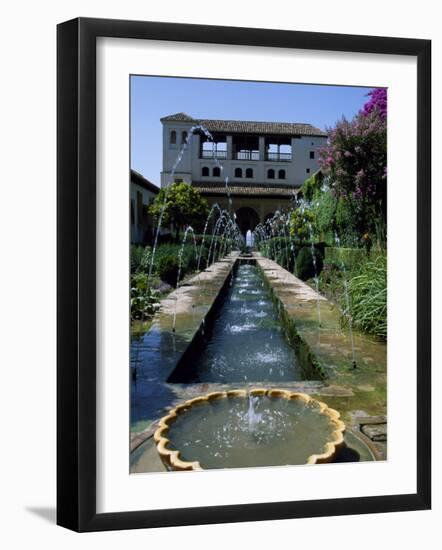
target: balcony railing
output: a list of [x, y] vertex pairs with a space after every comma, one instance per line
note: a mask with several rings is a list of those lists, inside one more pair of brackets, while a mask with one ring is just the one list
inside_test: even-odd
[[235, 161], [236, 160], [254, 161], [258, 161], [260, 160], [260, 156], [259, 151], [247, 150], [243, 151], [236, 151], [233, 156]]
[[[261, 160], [259, 151], [235, 151], [232, 156], [233, 160], [246, 161], [257, 161]], [[265, 160], [275, 162], [292, 162], [292, 153], [265, 152]], [[219, 151], [209, 150], [202, 150], [200, 158], [203, 159], [214, 159], [225, 160], [228, 158], [227, 151], [223, 150]]]
[[279, 162], [290, 162], [292, 159], [292, 154], [290, 153], [266, 152], [266, 160], [270, 161]]
[[202, 150], [201, 153], [201, 158], [206, 159], [215, 159], [213, 158], [222, 159], [227, 159], [227, 151], [223, 150], [219, 151], [211, 150]]

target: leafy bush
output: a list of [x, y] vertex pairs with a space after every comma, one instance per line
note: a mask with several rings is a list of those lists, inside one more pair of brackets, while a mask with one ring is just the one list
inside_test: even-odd
[[131, 273], [140, 272], [148, 272], [152, 256], [152, 251], [151, 247], [147, 246], [145, 247], [137, 245], [132, 245], [130, 249], [130, 253]]
[[[196, 235], [196, 245], [189, 236], [182, 250], [181, 265], [181, 273], [180, 278], [196, 270], [198, 266], [198, 258], [201, 253], [200, 268], [202, 270], [206, 268], [210, 248], [212, 245], [210, 261], [212, 263], [214, 259], [218, 260], [221, 253], [227, 253], [233, 248], [233, 240], [215, 236], [212, 241], [212, 235], [207, 235], [204, 237]], [[182, 245], [173, 242], [158, 244], [153, 262], [152, 276], [158, 276], [165, 282], [176, 287], [179, 263], [179, 256]], [[152, 259], [152, 248], [148, 246], [146, 247], [134, 245], [131, 248], [130, 261], [132, 274], [149, 274], [150, 266]]]
[[141, 256], [143, 252], [143, 246], [131, 245], [130, 250], [130, 267], [131, 273], [133, 273], [137, 271], [140, 264]]
[[[176, 287], [176, 278], [178, 273], [179, 259], [179, 254], [181, 249], [181, 245], [175, 244], [164, 244], [157, 248], [154, 265], [154, 270], [160, 277], [164, 281]], [[195, 270], [197, 266], [197, 255], [199, 252], [198, 246], [196, 251], [193, 243], [184, 244], [181, 262], [181, 277]], [[171, 271], [171, 274], [166, 274]], [[172, 275], [174, 271], [175, 276]], [[173, 280], [170, 279], [172, 276]]]
[[131, 276], [131, 297], [130, 301], [131, 311], [131, 318], [143, 320], [155, 313], [159, 306], [156, 292], [151, 289], [148, 284], [148, 278], [146, 273], [137, 273]]
[[321, 193], [321, 188], [323, 184], [324, 177], [322, 172], [318, 171], [311, 176], [303, 182], [301, 190], [302, 196], [309, 202], [310, 202]]
[[208, 257], [209, 251], [209, 247], [204, 245], [203, 246], [203, 247], [198, 246], [198, 257], [201, 253], [199, 269], [202, 270], [206, 268]]
[[297, 258], [297, 276], [304, 281], [319, 275], [321, 273], [323, 266], [323, 257], [320, 251], [316, 248], [306, 247], [300, 248]]
[[195, 238], [198, 246], [200, 246], [202, 242], [204, 243], [204, 247], [205, 247], [209, 248], [212, 241], [220, 241], [222, 240], [222, 236], [218, 235], [213, 236], [209, 234], [204, 236], [202, 235], [195, 235]]
[[[302, 241], [289, 237], [275, 237], [259, 243], [259, 251], [265, 256], [275, 261], [280, 265], [292, 273], [295, 273], [295, 257], [297, 263], [299, 253], [303, 248], [307, 248], [310, 252], [311, 257], [311, 243], [308, 241]], [[312, 244], [321, 256], [321, 261], [324, 256], [325, 244], [324, 242], [321, 242]]]
[[[181, 278], [197, 269], [199, 255], [201, 254], [200, 269], [205, 269], [207, 262], [210, 246], [212, 242], [211, 263], [215, 252], [217, 260], [221, 252], [227, 252], [233, 243], [216, 235], [212, 241], [212, 237], [209, 235], [204, 237], [200, 236], [196, 238], [196, 249], [193, 242], [188, 240], [183, 248], [180, 244], [168, 243], [159, 244], [156, 250], [151, 276], [149, 280], [149, 272], [152, 259], [152, 248], [135, 245], [131, 246], [130, 260], [131, 274], [131, 318], [143, 320], [155, 313], [159, 306], [159, 296], [164, 290], [164, 285], [160, 281], [176, 288], [179, 266], [179, 254], [182, 248], [180, 280]], [[161, 290], [156, 292], [152, 287]]]
[[387, 261], [385, 255], [380, 255], [374, 260], [367, 260], [361, 267], [359, 273], [352, 277], [348, 284], [348, 288], [350, 301], [351, 315], [355, 326], [364, 331], [383, 339], [387, 338]]
[[162, 281], [164, 281], [174, 287], [176, 286], [178, 274], [179, 265], [179, 261], [177, 256], [171, 254], [167, 254], [160, 257], [157, 263], [157, 270], [160, 277]]
[[312, 238], [313, 227], [315, 223], [315, 217], [313, 211], [307, 209], [302, 211], [299, 207], [291, 212], [290, 217], [290, 233], [292, 237], [301, 240], [313, 239]]

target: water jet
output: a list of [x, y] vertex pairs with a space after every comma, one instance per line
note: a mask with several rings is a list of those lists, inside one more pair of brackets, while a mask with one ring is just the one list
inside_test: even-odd
[[306, 394], [280, 389], [255, 388], [249, 392], [243, 389], [214, 392], [188, 400], [172, 409], [160, 421], [154, 436], [157, 452], [168, 470], [198, 470], [220, 468], [273, 466], [304, 464], [317, 464], [330, 462], [344, 443], [345, 424], [341, 420], [338, 412]]

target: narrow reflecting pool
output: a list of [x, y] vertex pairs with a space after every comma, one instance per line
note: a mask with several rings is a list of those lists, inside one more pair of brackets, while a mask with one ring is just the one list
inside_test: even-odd
[[215, 319], [209, 340], [194, 360], [181, 370], [178, 376], [173, 376], [171, 381], [188, 383], [203, 382], [276, 382], [302, 380], [302, 374], [293, 348], [288, 341], [278, 319], [278, 315], [259, 269], [254, 265], [240, 264], [234, 274], [231, 286], [228, 291]]

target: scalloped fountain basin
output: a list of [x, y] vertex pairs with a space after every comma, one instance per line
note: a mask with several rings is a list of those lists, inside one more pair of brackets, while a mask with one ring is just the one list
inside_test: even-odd
[[273, 390], [255, 389], [249, 393], [244, 390], [234, 390], [227, 392], [215, 392], [186, 402], [173, 409], [162, 419], [154, 437], [160, 457], [168, 468], [174, 470], [191, 470], [309, 464], [332, 461], [338, 447], [342, 444], [345, 425], [339, 418], [339, 413], [305, 394], [291, 392], [284, 390]]

